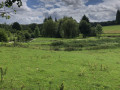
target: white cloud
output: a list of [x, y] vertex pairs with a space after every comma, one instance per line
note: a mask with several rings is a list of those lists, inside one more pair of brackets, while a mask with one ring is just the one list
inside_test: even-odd
[[[85, 14], [90, 18], [90, 21], [104, 21], [113, 20], [115, 19], [115, 15], [117, 10], [120, 9], [120, 0], [102, 0], [105, 1], [97, 5], [90, 5], [86, 6], [85, 3], [89, 0], [56, 0], [37, 0], [45, 3], [45, 5], [46, 6], [42, 7], [39, 5], [32, 5], [37, 9], [33, 9], [27, 6], [27, 0], [22, 0], [23, 4], [24, 5], [20, 8], [19, 9], [16, 5], [14, 6], [17, 10], [17, 14], [11, 13], [11, 19], [8, 20], [1, 18], [0, 19], [2, 23], [7, 22], [7, 23], [11, 23], [16, 21], [20, 23], [26, 24], [33, 23], [42, 23], [44, 18], [51, 15], [53, 17], [62, 18], [64, 16], [71, 16], [79, 22], [82, 16]], [[56, 6], [56, 7], [53, 6], [57, 5]], [[52, 9], [47, 9], [50, 8]]]

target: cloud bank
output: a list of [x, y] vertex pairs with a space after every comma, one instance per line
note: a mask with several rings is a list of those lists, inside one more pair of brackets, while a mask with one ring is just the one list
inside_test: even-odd
[[[84, 14], [89, 17], [90, 21], [93, 22], [97, 22], [106, 21], [115, 20], [116, 12], [119, 8], [120, 10], [120, 0], [22, 0], [23, 4], [24, 5], [20, 8], [18, 8], [15, 4], [14, 7], [17, 11], [17, 13], [15, 14], [11, 12], [11, 18], [8, 20], [5, 19], [0, 17], [0, 23], [7, 23], [9, 24], [17, 21], [18, 22], [22, 24], [38, 23], [42, 23], [45, 17], [52, 16], [53, 18], [57, 17], [55, 18], [59, 19], [65, 16], [73, 17], [75, 19], [79, 22]], [[2, 0], [0, 0], [1, 3]]]

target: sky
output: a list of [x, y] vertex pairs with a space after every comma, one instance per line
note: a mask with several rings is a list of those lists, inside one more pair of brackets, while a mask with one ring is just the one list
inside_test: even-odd
[[[91, 22], [95, 22], [108, 21], [115, 20], [116, 16], [116, 13], [119, 8], [120, 10], [120, 0], [22, 0], [23, 4], [23, 6], [19, 8], [15, 5], [13, 7], [17, 10], [16, 14], [12, 12], [10, 14], [11, 18], [8, 20], [7, 20], [4, 18], [0, 17], [0, 23], [5, 23], [10, 24], [14, 22], [19, 22], [21, 24], [26, 24], [35, 23], [39, 23], [37, 24], [43, 23], [44, 18], [50, 16], [52, 16], [52, 18], [56, 18], [59, 19], [65, 17], [63, 16], [73, 17], [77, 22], [81, 22], [80, 21], [83, 15], [86, 15], [89, 19]], [[1, 3], [2, 0], [0, 0]]]

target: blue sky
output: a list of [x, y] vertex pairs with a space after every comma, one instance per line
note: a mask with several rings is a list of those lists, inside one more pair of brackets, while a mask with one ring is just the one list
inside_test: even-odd
[[95, 5], [105, 2], [102, 0], [89, 0], [84, 4], [88, 6], [89, 5]]
[[[24, 5], [20, 8], [18, 8], [15, 4], [14, 7], [17, 11], [17, 14], [11, 13], [11, 19], [7, 20], [0, 17], [1, 24], [2, 23], [12, 23], [17, 21], [18, 22], [22, 24], [38, 23], [42, 23], [45, 17], [52, 16], [54, 18], [60, 19], [61, 18], [65, 16], [73, 17], [73, 18], [79, 22], [84, 14], [89, 17], [89, 18], [91, 22], [95, 22], [108, 21], [113, 20], [115, 19], [115, 15], [117, 10], [120, 9], [120, 0], [22, 0], [23, 4]], [[1, 1], [3, 0], [0, 0]]]

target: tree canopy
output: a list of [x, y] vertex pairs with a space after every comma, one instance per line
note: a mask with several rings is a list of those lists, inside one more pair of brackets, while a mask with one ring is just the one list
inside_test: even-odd
[[5, 8], [8, 7], [6, 8], [11, 8], [15, 13], [16, 11], [13, 7], [14, 2], [16, 4], [17, 4], [18, 7], [21, 7], [22, 5], [22, 1], [20, 0], [6, 0], [1, 2], [0, 3], [0, 7], [1, 11], [0, 9], [0, 14], [2, 17], [6, 17], [6, 19], [9, 19], [10, 18], [9, 13], [12, 11], [9, 12], [8, 10], [7, 12]]
[[19, 23], [18, 22], [14, 22], [12, 26], [12, 29], [19, 30], [21, 30], [21, 27]]
[[82, 20], [79, 25], [79, 29], [81, 34], [83, 34], [83, 37], [89, 36], [91, 32], [91, 27], [90, 23], [86, 22], [88, 21]]
[[15, 4], [17, 4], [19, 8], [22, 4], [22, 1], [20, 0], [7, 0], [4, 2], [6, 7], [9, 7], [13, 5], [13, 3], [18, 2]]
[[99, 24], [97, 24], [96, 29], [96, 33], [98, 37], [99, 39], [103, 31], [102, 30], [102, 26]]
[[60, 32], [61, 37], [66, 38], [71, 38], [79, 36], [78, 25], [76, 21], [72, 18], [70, 18], [66, 17], [62, 19], [61, 27], [59, 32]]
[[8, 40], [7, 34], [3, 31], [0, 31], [0, 42], [7, 42]]
[[51, 19], [50, 19], [46, 21], [45, 21], [43, 25], [42, 35], [46, 37], [56, 37], [57, 31], [57, 23], [55, 22]]
[[84, 15], [81, 20], [82, 21], [83, 20], [87, 22], [88, 24], [89, 22], [89, 18], [85, 15]]
[[34, 36], [37, 37], [39, 37], [40, 33], [39, 27], [37, 25], [34, 32]]

